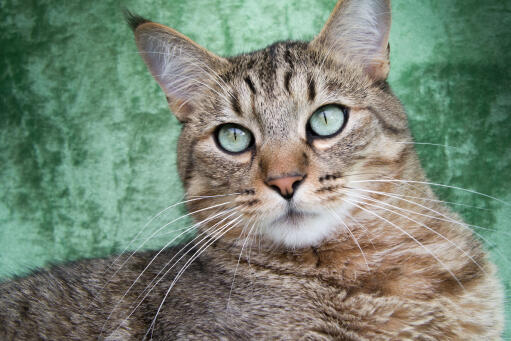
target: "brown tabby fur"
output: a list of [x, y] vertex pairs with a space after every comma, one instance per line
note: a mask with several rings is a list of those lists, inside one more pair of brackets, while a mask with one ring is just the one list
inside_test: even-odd
[[[379, 340], [498, 340], [503, 330], [502, 290], [495, 276], [495, 267], [489, 262], [479, 242], [455, 214], [439, 202], [427, 184], [411, 142], [404, 109], [385, 81], [388, 71], [388, 30], [390, 26], [390, 2], [383, 0], [340, 1], [322, 32], [313, 42], [280, 42], [255, 52], [226, 59], [215, 56], [172, 29], [131, 16], [137, 44], [151, 72], [166, 93], [171, 108], [183, 125], [178, 147], [179, 171], [188, 197], [224, 195], [187, 203], [196, 221], [207, 221], [199, 229], [209, 233], [209, 238], [190, 247], [180, 264], [184, 264], [208, 241], [212, 242], [181, 276], [168, 295], [154, 325], [150, 325], [168, 289], [182, 265], [173, 268], [128, 319], [146, 286], [182, 247], [166, 249], [144, 270], [156, 252], [138, 253], [131, 258], [123, 256], [111, 269], [112, 259], [77, 262], [0, 285], [0, 339], [76, 339], [136, 340], [151, 337], [156, 340], [191, 339]], [[348, 123], [341, 133], [328, 139], [312, 139], [304, 131], [309, 117], [318, 107], [332, 103], [342, 104], [350, 109]], [[233, 155], [221, 151], [213, 138], [216, 127], [227, 122], [239, 123], [252, 131], [256, 144], [244, 153]], [[334, 209], [339, 215], [334, 229], [312, 241], [296, 239], [268, 221], [312, 222]], [[267, 184], [271, 179], [296, 174], [307, 176], [292, 198], [303, 215], [286, 216], [287, 202]], [[380, 36], [372, 40], [363, 27], [374, 27]], [[312, 223], [296, 234], [323, 227]], [[217, 239], [211, 227], [224, 234]]]

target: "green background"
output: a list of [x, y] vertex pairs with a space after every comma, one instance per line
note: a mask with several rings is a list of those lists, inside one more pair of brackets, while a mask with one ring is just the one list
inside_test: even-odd
[[[0, 1], [0, 278], [21, 274], [49, 263], [88, 257], [99, 257], [122, 251], [152, 215], [183, 197], [175, 166], [175, 152], [179, 126], [168, 110], [164, 96], [150, 76], [137, 52], [132, 35], [122, 17], [121, 8], [125, 6], [139, 14], [175, 28], [216, 53], [230, 55], [263, 47], [276, 40], [312, 38], [321, 28], [335, 4], [335, 0], [183, 1], [42, 1]], [[497, 0], [393, 0], [393, 16], [390, 84], [407, 109], [416, 142], [440, 144], [444, 146], [416, 145], [430, 181], [479, 191], [511, 203], [511, 70], [511, 1]], [[441, 199], [484, 208], [480, 209], [452, 205], [469, 223], [488, 228], [476, 230], [485, 240], [509, 293], [511, 289], [511, 206], [468, 192], [438, 188]], [[164, 234], [145, 244], [143, 248], [163, 246], [174, 229], [187, 225], [181, 220], [166, 229]], [[154, 229], [185, 212], [179, 205], [148, 225]], [[129, 248], [141, 245], [143, 239], [137, 239]]]

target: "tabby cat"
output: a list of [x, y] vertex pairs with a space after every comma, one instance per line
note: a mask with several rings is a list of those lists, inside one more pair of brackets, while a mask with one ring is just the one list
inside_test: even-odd
[[503, 330], [503, 294], [493, 266], [471, 230], [433, 195], [417, 159], [403, 108], [386, 81], [389, 65], [390, 0], [345, 0], [338, 3], [321, 33], [311, 42], [277, 42], [259, 51], [228, 58], [214, 55], [175, 30], [128, 14], [142, 58], [166, 95], [170, 108], [183, 125], [178, 146], [178, 170], [187, 194], [186, 204], [198, 227], [197, 237], [187, 244], [154, 252], [140, 252], [107, 259], [81, 261], [0, 285], [0, 339], [84, 340], [89, 339], [120, 340], [224, 339], [229, 340], [275, 339], [300, 340], [498, 340]]

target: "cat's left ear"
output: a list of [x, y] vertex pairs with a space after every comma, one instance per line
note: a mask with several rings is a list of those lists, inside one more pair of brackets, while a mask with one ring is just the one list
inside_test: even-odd
[[321, 32], [311, 43], [324, 50], [350, 58], [362, 65], [371, 78], [378, 80], [383, 80], [387, 78], [390, 69], [389, 50], [389, 37], [391, 22], [391, 11], [390, 0], [340, 0]]
[[149, 70], [166, 95], [171, 110], [180, 121], [186, 121], [188, 115], [192, 112], [202, 93], [212, 86], [211, 84], [218, 83], [218, 72], [229, 64], [227, 60], [212, 53], [197, 44], [182, 34], [168, 27], [144, 19], [126, 11], [126, 18], [134, 32], [137, 47]]

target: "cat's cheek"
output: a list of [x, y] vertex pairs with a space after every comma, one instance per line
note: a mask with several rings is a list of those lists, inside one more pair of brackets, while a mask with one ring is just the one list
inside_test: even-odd
[[213, 139], [209, 137], [198, 141], [193, 151], [190, 164], [192, 165], [192, 176], [202, 178], [204, 185], [208, 188], [220, 188], [233, 190], [242, 187], [249, 187], [248, 180], [250, 178], [248, 175], [252, 161], [252, 149], [240, 154], [232, 154], [219, 150]]
[[297, 209], [310, 211], [308, 210], [314, 209], [320, 204], [321, 200], [317, 193], [318, 189], [321, 188], [321, 184], [312, 179], [318, 179], [319, 175], [315, 172], [310, 172], [308, 177], [312, 180], [307, 181], [303, 184], [298, 189], [294, 195], [293, 202]]
[[374, 153], [384, 160], [389, 164], [394, 163], [398, 163], [402, 157], [406, 149], [410, 147], [409, 141], [396, 141], [395, 138], [390, 138], [385, 135], [380, 134], [378, 143], [373, 144], [375, 147]]

